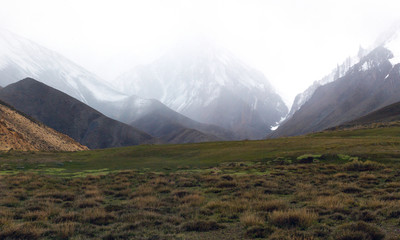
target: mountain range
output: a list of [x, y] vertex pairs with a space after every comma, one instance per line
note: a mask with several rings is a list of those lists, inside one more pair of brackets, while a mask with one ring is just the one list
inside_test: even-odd
[[[357, 56], [350, 57], [322, 79], [313, 83], [307, 90], [297, 96], [289, 113], [285, 104], [264, 75], [260, 72], [248, 66], [227, 50], [203, 39], [193, 43], [183, 43], [167, 52], [157, 60], [149, 64], [135, 67], [118, 78], [114, 83], [110, 84], [59, 54], [43, 47], [29, 40], [4, 30], [0, 30], [0, 99], [24, 114], [70, 137], [78, 142], [91, 148], [119, 147], [139, 144], [182, 143], [252, 139], [300, 135], [348, 124], [353, 124], [382, 116], [394, 109], [385, 107], [400, 101], [400, 28], [395, 28], [379, 38], [369, 50], [360, 48]], [[271, 127], [284, 118], [286, 118], [275, 131], [271, 132]]]
[[[123, 94], [119, 92], [103, 80], [59, 54], [43, 47], [29, 40], [4, 30], [0, 30], [0, 81], [0, 85], [5, 86], [27, 77], [31, 77], [74, 98], [107, 116], [138, 128], [158, 138], [155, 142], [174, 143], [181, 143], [238, 139], [234, 133], [220, 127], [196, 122], [170, 109], [156, 100], [144, 99], [137, 96]], [[90, 147], [101, 147], [120, 146], [121, 143], [107, 143], [95, 144], [89, 143]], [[72, 138], [82, 142], [82, 138], [73, 133]], [[142, 141], [128, 141], [124, 144], [142, 143]], [[88, 144], [87, 140], [82, 143]], [[154, 115], [158, 119], [153, 119]]]

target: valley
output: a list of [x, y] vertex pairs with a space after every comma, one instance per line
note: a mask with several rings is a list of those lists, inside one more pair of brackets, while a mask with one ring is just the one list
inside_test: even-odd
[[171, 145], [147, 145], [76, 152], [28, 152], [8, 151], [0, 154], [0, 195], [0, 237], [6, 239], [128, 239], [255, 239], [259, 238], [278, 239], [356, 239], [395, 239], [399, 238], [398, 225], [399, 188], [400, 128], [398, 122], [387, 127], [329, 131], [304, 136], [257, 141], [221, 142]]
[[[43, 39], [37, 43], [0, 27], [0, 239], [51, 239], [64, 240], [101, 239], [105, 240], [124, 239], [156, 240], [177, 239], [364, 240], [400, 240], [400, 21], [377, 36], [374, 43], [351, 54], [341, 60], [332, 52], [343, 52], [357, 45], [328, 41], [344, 35], [350, 42], [350, 32], [320, 38], [326, 28], [323, 21], [309, 18], [313, 35], [296, 25], [305, 15], [289, 21], [273, 34], [269, 26], [235, 24], [221, 32], [219, 41], [215, 37], [197, 34], [172, 40], [159, 36], [149, 39], [155, 25], [145, 31], [146, 41], [139, 43], [134, 40], [140, 37], [132, 22], [119, 26], [104, 24], [99, 35], [92, 32], [94, 23], [105, 18], [111, 23], [114, 19], [108, 13], [93, 19], [93, 27], [83, 24], [71, 29], [84, 28], [84, 33], [65, 35], [62, 41], [52, 32], [58, 28], [68, 32], [69, 23], [40, 33], [65, 44], [60, 50], [65, 56], [48, 48]], [[246, 34], [223, 36], [222, 32], [241, 27], [257, 32], [258, 39]], [[270, 14], [261, 8], [251, 12], [252, 18], [241, 18], [240, 22]], [[86, 47], [79, 42], [92, 34], [98, 37]], [[95, 74], [113, 72], [116, 76], [106, 80]], [[87, 64], [93, 72], [65, 57], [73, 56], [75, 61]], [[136, 15], [128, 7], [124, 17]], [[93, 13], [94, 5], [82, 15], [88, 16]], [[113, 36], [118, 29], [123, 29], [124, 35]], [[162, 39], [162, 49], [152, 45]], [[325, 68], [339, 59], [335, 68]], [[135, 39], [123, 43], [131, 33]], [[175, 32], [169, 25], [162, 31]], [[142, 17], [138, 22], [145, 26], [146, 18]], [[194, 26], [189, 22], [184, 34]], [[147, 43], [154, 52], [143, 49]], [[296, 97], [290, 95], [294, 90], [299, 91]], [[225, 8], [221, 8], [217, 15], [225, 13]], [[99, 44], [107, 37], [106, 45]], [[346, 19], [345, 28], [351, 25]], [[316, 22], [322, 26], [314, 29]]]

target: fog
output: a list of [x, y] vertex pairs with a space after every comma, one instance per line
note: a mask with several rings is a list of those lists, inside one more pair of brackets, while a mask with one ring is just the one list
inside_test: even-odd
[[90, 0], [81, 1], [43, 0], [2, 0], [0, 11], [0, 26], [58, 52], [100, 76], [107, 81], [111, 81], [121, 74], [138, 64], [150, 63], [179, 41], [199, 35], [205, 36], [228, 49], [249, 65], [262, 71], [275, 87], [287, 104], [291, 104], [295, 95], [308, 87], [313, 81], [318, 80], [328, 73], [339, 63], [349, 56], [356, 54], [360, 46], [368, 48], [382, 32], [399, 19], [400, 2], [392, 0], [358, 0], [350, 1], [328, 0], [324, 1], [312, 0], [288, 0], [276, 1], [254, 0], [241, 1], [227, 0], [208, 0], [204, 1], [176, 0], [125, 1], [119, 0], [108, 1]]

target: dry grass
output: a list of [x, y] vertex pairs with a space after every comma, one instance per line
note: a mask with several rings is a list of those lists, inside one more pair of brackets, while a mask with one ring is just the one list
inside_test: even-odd
[[255, 213], [251, 212], [246, 212], [242, 214], [240, 218], [240, 222], [246, 227], [255, 226], [263, 225], [265, 221], [264, 219]]
[[31, 239], [29, 240], [39, 239], [41, 235], [45, 230], [32, 224], [21, 224], [9, 223], [11, 224], [4, 225], [0, 231], [0, 239]]
[[158, 197], [154, 196], [140, 196], [142, 197], [137, 197], [132, 199], [132, 204], [136, 207], [140, 209], [151, 208], [155, 208], [153, 209], [159, 208], [162, 204], [162, 203]]
[[292, 209], [281, 211], [283, 210], [273, 211], [273, 212], [269, 214], [269, 221], [276, 226], [281, 228], [304, 227], [308, 227], [316, 220], [318, 216], [317, 214], [303, 208], [299, 208], [301, 209]]
[[290, 207], [286, 200], [280, 199], [274, 199], [272, 200], [266, 200], [256, 201], [251, 204], [252, 208], [258, 211], [270, 212], [278, 210], [285, 210]]
[[115, 218], [115, 215], [111, 213], [107, 213], [104, 209], [100, 208], [96, 208], [92, 209], [84, 209], [82, 212], [83, 220], [86, 222], [97, 225], [107, 225], [112, 223]]
[[362, 172], [359, 176], [359, 179], [365, 181], [372, 181], [377, 179], [377, 178], [374, 174], [368, 173], [363, 172], [363, 174]]
[[87, 198], [80, 198], [75, 201], [74, 200], [74, 205], [78, 208], [94, 208], [99, 206], [101, 204], [93, 198], [85, 199]]
[[329, 210], [336, 211], [342, 210], [347, 207], [355, 203], [354, 198], [343, 194], [338, 194], [340, 195], [326, 196], [319, 196], [316, 200], [315, 202], [316, 206]]
[[[244, 239], [253, 238], [276, 239], [328, 239], [333, 236], [352, 236], [347, 225], [354, 221], [365, 221], [372, 226], [382, 226], [388, 238], [396, 239], [397, 235], [392, 229], [397, 226], [400, 215], [400, 193], [398, 189], [400, 178], [397, 170], [388, 171], [390, 164], [386, 168], [370, 171], [353, 171], [343, 172], [344, 165], [319, 163], [280, 165], [269, 165], [269, 163], [257, 163], [253, 164], [231, 164], [222, 165], [216, 169], [190, 169], [166, 172], [127, 171], [112, 173], [108, 175], [73, 178], [65, 178], [31, 174], [19, 180], [17, 176], [2, 176], [0, 198], [0, 239], [139, 239]], [[357, 232], [364, 225], [358, 225], [353, 229]]]
[[73, 236], [76, 231], [77, 224], [74, 222], [64, 222], [66, 223], [61, 223], [56, 225], [55, 228], [58, 236], [62, 239], [69, 239]]
[[379, 170], [384, 168], [384, 165], [381, 164], [373, 161], [368, 160], [364, 162], [362, 161], [356, 160], [352, 160], [354, 161], [345, 164], [344, 167], [346, 170], [351, 171], [372, 171]]
[[180, 199], [181, 203], [187, 204], [192, 207], [197, 206], [201, 206], [205, 201], [205, 197], [199, 194], [200, 193], [194, 193], [196, 194], [191, 194], [183, 197], [183, 198]]

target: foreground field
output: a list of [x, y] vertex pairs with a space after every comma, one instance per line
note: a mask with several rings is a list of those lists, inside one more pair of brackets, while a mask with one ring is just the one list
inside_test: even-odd
[[400, 239], [400, 172], [398, 167], [400, 135], [400, 130], [396, 128], [319, 133], [312, 136], [261, 141], [251, 141], [178, 145], [146, 146], [75, 153], [29, 153], [9, 152], [1, 155], [0, 165], [0, 239], [257, 239]]

